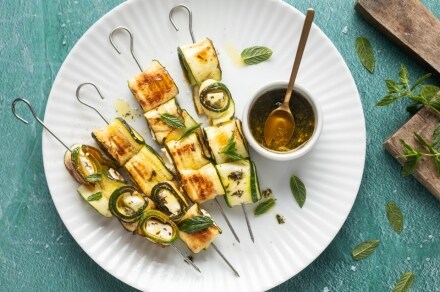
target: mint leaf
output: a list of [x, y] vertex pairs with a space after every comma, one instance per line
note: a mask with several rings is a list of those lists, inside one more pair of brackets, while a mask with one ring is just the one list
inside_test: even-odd
[[101, 199], [103, 195], [102, 196], [102, 192], [98, 192], [96, 193], [95, 193], [87, 197], [87, 201], [96, 201]]
[[375, 68], [375, 58], [372, 47], [369, 41], [365, 37], [361, 36], [358, 36], [355, 42], [355, 47], [358, 57], [360, 60], [363, 66], [371, 73], [373, 73]]
[[160, 114], [160, 117], [162, 121], [171, 127], [176, 128], [185, 128], [185, 126], [183, 122], [177, 116], [166, 113], [162, 114]]
[[244, 63], [248, 65], [252, 65], [260, 63], [270, 58], [272, 54], [272, 52], [269, 48], [261, 46], [255, 46], [244, 49], [241, 53], [241, 57]]
[[254, 215], [258, 216], [263, 214], [270, 210], [275, 204], [275, 199], [271, 198], [268, 199], [258, 204], [254, 211]]
[[178, 223], [178, 227], [180, 231], [182, 231], [186, 233], [193, 233], [207, 228], [213, 225], [214, 223], [212, 219], [208, 216], [198, 215], [200, 216], [196, 216], [189, 218], [185, 219]]
[[412, 286], [415, 279], [415, 277], [413, 273], [411, 272], [405, 272], [396, 283], [394, 289], [393, 287], [393, 292], [408, 292], [411, 287]]
[[296, 176], [292, 176], [290, 179], [290, 187], [293, 195], [295, 199], [301, 208], [302, 208], [305, 202], [306, 198], [306, 189], [304, 183]]
[[403, 228], [403, 215], [400, 208], [393, 202], [391, 202], [386, 205], [386, 212], [388, 221], [390, 225], [396, 233], [400, 234], [402, 232]]
[[357, 245], [352, 251], [352, 257], [357, 261], [364, 259], [372, 254], [375, 250], [379, 244], [380, 240], [368, 240], [364, 242]]

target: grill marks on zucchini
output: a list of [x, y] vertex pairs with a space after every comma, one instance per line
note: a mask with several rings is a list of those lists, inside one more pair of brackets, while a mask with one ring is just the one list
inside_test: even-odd
[[188, 80], [192, 86], [199, 85], [204, 81], [208, 79], [221, 80], [222, 76], [222, 73], [215, 48], [211, 40], [206, 38], [196, 43], [183, 46], [177, 48], [180, 63]]
[[121, 118], [116, 118], [114, 121], [105, 127], [96, 130], [92, 132], [92, 136], [101, 148], [121, 166], [122, 166], [131, 158], [138, 153], [145, 143], [143, 138]]
[[142, 191], [142, 192], [148, 196], [150, 196], [152, 188], [158, 183], [165, 181], [171, 181], [174, 177], [173, 173], [166, 167], [163, 161], [153, 149], [145, 145], [141, 150], [126, 163], [124, 167], [129, 174], [132, 180]]
[[224, 195], [225, 193], [223, 186], [218, 176], [216, 169], [212, 163], [208, 163], [208, 164], [204, 166], [197, 170], [184, 169], [180, 171], [180, 176], [182, 183], [182, 185], [186, 191], [187, 194], [194, 203], [202, 203], [206, 201], [214, 199], [217, 195]]
[[128, 81], [128, 85], [133, 94], [141, 106], [144, 112], [146, 112], [158, 106], [175, 97], [179, 91], [174, 81], [171, 77], [168, 72], [157, 60], [153, 60], [150, 66], [134, 78]]

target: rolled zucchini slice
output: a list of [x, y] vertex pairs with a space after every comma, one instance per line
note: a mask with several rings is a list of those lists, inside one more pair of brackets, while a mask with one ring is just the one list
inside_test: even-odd
[[181, 128], [176, 128], [172, 127], [163, 121], [161, 117], [162, 114], [169, 114], [175, 116], [180, 119], [183, 120], [180, 109], [177, 104], [175, 98], [174, 98], [161, 105], [156, 108], [149, 111], [144, 114], [145, 119], [146, 119], [150, 129], [152, 131], [153, 137], [159, 144], [162, 144], [164, 139], [174, 130], [178, 130]]
[[145, 145], [145, 142], [141, 135], [135, 130], [122, 118], [116, 118], [115, 120], [105, 127], [96, 130], [92, 132], [92, 136], [104, 152], [114, 159], [114, 160], [119, 166], [123, 166], [130, 158], [137, 154], [140, 149]]
[[66, 168], [69, 172], [79, 183], [88, 185], [96, 183], [101, 181], [103, 163], [107, 161], [97, 149], [93, 147], [86, 145], [75, 144], [70, 147], [71, 151], [66, 151], [64, 158], [64, 163]]
[[137, 154], [130, 159], [125, 165], [124, 167], [127, 171], [131, 179], [139, 188], [143, 193], [149, 197], [151, 193], [152, 188], [158, 183], [164, 181], [169, 181], [173, 180], [174, 176], [172, 172], [166, 167], [163, 160], [152, 148], [147, 145], [144, 145]]
[[182, 185], [191, 201], [195, 203], [202, 203], [209, 200], [213, 199], [217, 196], [225, 194], [225, 190], [219, 177], [215, 167], [211, 162], [197, 170], [184, 169], [180, 171], [180, 176]]
[[152, 190], [151, 195], [151, 199], [154, 201], [157, 208], [159, 210], [168, 216], [171, 220], [175, 221], [180, 219], [184, 215], [188, 208], [190, 202], [185, 198], [183, 194], [179, 191], [174, 182], [162, 182], [155, 185]]
[[226, 192], [225, 197], [226, 202], [229, 207], [232, 207], [237, 205], [254, 203], [260, 200], [260, 191], [258, 183], [258, 179], [255, 166], [250, 160], [241, 160], [217, 165], [215, 166], [220, 176], [221, 180]]
[[212, 79], [208, 79], [201, 84], [199, 89], [199, 93], [198, 97], [201, 108], [204, 114], [206, 114], [211, 125], [215, 125], [232, 119], [235, 114], [235, 104], [233, 100], [232, 96], [229, 90], [226, 85], [222, 83]]
[[157, 60], [153, 60], [150, 66], [134, 78], [128, 81], [128, 85], [130, 89], [142, 108], [144, 112], [149, 111], [175, 97], [179, 93], [177, 86], [165, 68]]
[[102, 215], [106, 217], [112, 217], [109, 207], [109, 200], [113, 192], [120, 187], [125, 186], [125, 182], [120, 174], [116, 170], [107, 167], [103, 167], [103, 173], [100, 181], [92, 185], [88, 185], [84, 184], [80, 186], [77, 190], [78, 194], [82, 196], [85, 200], [88, 203], [97, 211]]
[[132, 186], [125, 185], [115, 190], [112, 194], [109, 200], [109, 208], [112, 215], [125, 222], [131, 223], [139, 220], [144, 210], [147, 209], [149, 199], [144, 197], [137, 189]]
[[170, 141], [165, 144], [167, 150], [172, 159], [177, 170], [179, 172], [186, 169], [196, 170], [209, 163], [210, 163], [210, 159], [205, 156], [203, 149], [201, 140], [197, 133], [193, 133], [182, 139]]
[[142, 214], [137, 228], [138, 234], [145, 237], [152, 242], [157, 243], [163, 245], [168, 245], [173, 243], [178, 237], [179, 233], [178, 228], [174, 222], [165, 214], [157, 210], [147, 210]]
[[217, 126], [212, 126], [204, 128], [205, 135], [212, 154], [217, 164], [221, 164], [229, 161], [228, 157], [222, 153], [222, 149], [227, 145], [231, 138], [231, 135], [233, 135], [233, 140], [235, 144], [236, 152], [238, 154], [245, 159], [249, 158], [249, 154], [247, 145], [243, 136], [241, 127], [241, 123], [238, 119], [234, 119]]
[[[188, 247], [193, 253], [199, 253], [200, 251], [208, 249], [210, 245], [222, 231], [215, 223], [212, 225], [202, 230], [190, 233], [186, 233], [182, 231], [179, 232], [179, 237]], [[186, 213], [181, 219], [181, 221], [196, 216], [208, 216], [210, 217], [209, 213], [204, 210], [199, 208], [198, 204], [194, 204]]]
[[184, 46], [178, 47], [178, 57], [184, 72], [188, 80], [192, 86], [199, 85], [204, 81], [208, 79], [221, 80], [222, 74], [218, 57], [214, 45], [210, 39], [206, 38], [196, 43]]

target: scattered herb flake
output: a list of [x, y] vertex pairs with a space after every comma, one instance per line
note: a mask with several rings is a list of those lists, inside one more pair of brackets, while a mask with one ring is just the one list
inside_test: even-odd
[[263, 198], [269, 198], [272, 194], [272, 190], [270, 188], [267, 188], [263, 189], [261, 193]]
[[285, 219], [282, 215], [278, 214], [276, 214], [276, 217], [278, 224], [283, 224], [285, 223]]
[[364, 242], [359, 244], [352, 250], [352, 254], [353, 258], [357, 261], [361, 260], [367, 257], [373, 253], [379, 244], [380, 240], [368, 240]]
[[403, 215], [400, 208], [393, 202], [391, 202], [386, 205], [387, 218], [390, 225], [396, 233], [400, 234], [402, 232], [403, 228]]

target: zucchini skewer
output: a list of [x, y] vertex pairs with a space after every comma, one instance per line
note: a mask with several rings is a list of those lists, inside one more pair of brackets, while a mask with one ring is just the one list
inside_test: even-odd
[[[174, 108], [177, 108], [176, 103], [172, 99], [178, 92], [177, 87], [173, 80], [164, 67], [154, 59], [151, 66], [144, 70], [142, 68], [137, 60], [133, 51], [133, 36], [126, 27], [117, 27], [109, 35], [110, 42], [117, 52], [120, 53], [112, 38], [113, 34], [119, 30], [123, 30], [129, 33], [130, 39], [130, 47], [131, 53], [139, 68], [141, 73], [128, 82], [129, 87], [133, 94], [140, 104], [145, 114], [144, 115], [150, 127], [153, 131], [153, 137], [157, 139], [170, 133], [173, 129], [167, 128], [165, 124], [157, 121], [158, 119], [157, 110], [162, 107], [168, 108], [165, 104], [171, 103], [170, 106], [174, 104]], [[221, 213], [234, 236], [238, 242], [240, 242], [238, 237], [230, 222], [217, 199], [218, 198], [214, 198], [216, 202], [216, 206], [220, 209]], [[182, 114], [186, 113], [187, 117], [188, 123], [195, 123], [191, 116], [184, 111]], [[205, 147], [205, 156], [209, 155], [206, 145]], [[199, 130], [199, 135], [202, 135], [201, 130]], [[157, 140], [160, 144], [163, 141]], [[175, 95], [171, 97], [170, 93]], [[194, 125], [188, 125], [188, 128]]]
[[[12, 102], [12, 111], [15, 117], [27, 125], [29, 123], [15, 112], [17, 103], [21, 102], [25, 103], [38, 123], [66, 148], [65, 163], [69, 172], [81, 185], [78, 190], [85, 200], [101, 214], [107, 217], [111, 217], [113, 212], [109, 205], [109, 201], [116, 194], [121, 193], [120, 189], [124, 190], [133, 187], [126, 186], [125, 182], [121, 175], [111, 166], [113, 166], [96, 148], [86, 145], [74, 145], [70, 148], [48, 128], [45, 124], [36, 114], [31, 104], [26, 99], [18, 98]], [[139, 192], [139, 201], [143, 202], [141, 208], [138, 208], [134, 216], [123, 217], [132, 221], [136, 221], [136, 216], [144, 219], [145, 213], [150, 215], [151, 202], [145, 200]], [[198, 272], [202, 271], [191, 261], [179, 250], [172, 243], [174, 238], [171, 237], [169, 241], [161, 241], [156, 238], [148, 237], [149, 233], [145, 233], [144, 236], [152, 242], [163, 245], [171, 245], [183, 258], [186, 262], [191, 264]], [[95, 173], [93, 181], [88, 180], [84, 181], [83, 172], [75, 170], [78, 169], [70, 166], [75, 166], [77, 160], [87, 169], [101, 169], [102, 173]], [[99, 190], [99, 192], [94, 193], [87, 197], [84, 194], [90, 189]], [[174, 225], [170, 224], [172, 231], [177, 235], [178, 229], [173, 222]], [[118, 216], [119, 212], [114, 214], [119, 220], [122, 215]], [[91, 167], [90, 163], [94, 163], [96, 167]], [[72, 158], [75, 154], [80, 158]], [[133, 188], [136, 193], [137, 191]]]
[[[103, 99], [103, 97], [99, 90], [94, 84], [89, 83], [85, 83], [78, 86], [77, 93], [77, 99], [83, 104], [93, 109], [106, 122], [108, 126], [99, 130], [103, 135], [96, 135], [96, 131], [94, 131], [94, 138], [103, 136], [115, 138], [114, 136], [120, 135], [120, 141], [135, 139], [144, 145], [137, 154], [132, 152], [125, 165], [118, 161], [121, 167], [123, 166], [134, 183], [139, 186], [144, 193], [155, 202], [154, 208], [158, 208], [165, 217], [169, 218], [168, 221], [159, 218], [155, 225], [178, 220], [182, 215], [187, 216], [188, 199], [178, 191], [176, 182], [172, 181], [175, 177], [167, 168], [161, 158], [152, 148], [148, 146], [140, 135], [126, 123], [121, 123], [122, 119], [115, 119], [116, 122], [110, 123], [101, 115], [97, 109], [80, 100], [79, 89], [86, 84], [92, 84]], [[117, 204], [122, 193], [127, 193], [127, 188], [121, 191], [115, 191], [112, 196], [110, 203], [111, 210], [114, 215], [118, 214], [124, 226], [133, 230], [137, 230], [140, 235], [145, 236], [151, 240], [151, 235], [147, 236], [146, 228], [143, 220], [144, 214], [140, 218], [140, 223], [133, 226], [131, 221], [133, 214], [130, 214], [129, 219], [118, 211]], [[114, 153], [120, 153], [124, 151], [119, 149], [124, 143], [117, 144], [113, 143], [108, 143], [105, 139], [98, 142], [115, 160], [119, 157]], [[167, 186], [167, 191], [175, 194], [175, 201], [170, 204], [166, 205], [166, 198], [162, 197], [159, 188], [165, 185]], [[210, 232], [203, 235], [203, 241], [209, 240], [205, 246], [206, 248], [217, 235], [222, 231], [218, 228], [210, 228]], [[178, 232], [176, 236], [180, 237], [190, 248], [183, 232]], [[171, 214], [176, 208], [179, 204], [178, 213]], [[177, 252], [182, 254], [173, 244], [172, 246]], [[117, 125], [125, 130], [119, 132]], [[212, 233], [211, 229], [220, 231], [216, 233]], [[189, 263], [198, 269], [192, 262]], [[220, 256], [225, 260], [224, 256]], [[227, 262], [228, 266], [231, 263]]]
[[254, 163], [250, 161], [247, 146], [241, 128], [241, 122], [235, 118], [235, 104], [227, 87], [221, 81], [221, 71], [218, 59], [212, 41], [206, 39], [196, 43], [192, 29], [192, 12], [186, 5], [177, 5], [170, 10], [169, 17], [170, 21], [176, 30], [178, 29], [172, 18], [174, 10], [180, 7], [186, 9], [189, 14], [189, 30], [194, 44], [178, 47], [178, 57], [183, 70], [193, 89], [193, 97], [196, 110], [198, 114], [204, 114], [208, 116], [208, 120], [211, 126], [204, 129], [204, 133], [211, 152], [217, 164], [216, 169], [219, 174], [226, 193], [225, 198], [229, 207], [241, 205], [251, 239], [254, 243], [254, 237], [246, 210], [245, 204], [257, 202], [261, 198], [256, 170]]

